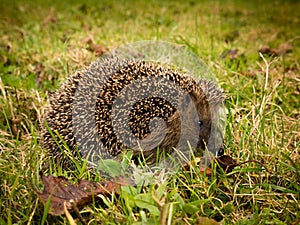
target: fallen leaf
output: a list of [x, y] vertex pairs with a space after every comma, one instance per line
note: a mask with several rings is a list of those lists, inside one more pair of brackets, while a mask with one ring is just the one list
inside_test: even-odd
[[287, 43], [283, 43], [277, 48], [272, 48], [267, 45], [263, 46], [259, 49], [259, 53], [260, 51], [263, 55], [264, 54], [271, 56], [272, 55], [277, 56], [284, 55], [290, 52], [292, 52], [293, 48], [293, 46], [291, 44]]
[[229, 59], [233, 61], [233, 60], [241, 58], [243, 58], [246, 56], [242, 53], [239, 53], [238, 49], [227, 49], [225, 50], [221, 53], [220, 58], [225, 59], [229, 58]]
[[219, 225], [219, 224], [216, 220], [206, 217], [197, 216], [197, 220], [196, 225]]
[[86, 37], [84, 40], [83, 38], [83, 43], [90, 44], [94, 42], [93, 39], [93, 37], [91, 36]]
[[83, 38], [83, 43], [88, 44], [88, 48], [87, 49], [92, 52], [93, 52], [98, 56], [100, 56], [107, 52], [108, 50], [107, 48], [101, 45], [95, 43], [93, 37], [91, 36], [89, 36], [84, 39]]
[[11, 120], [11, 130], [14, 137], [15, 138], [20, 138], [20, 131], [18, 127], [19, 123], [20, 125], [21, 120], [19, 118], [15, 118]]
[[283, 43], [278, 47], [277, 51], [278, 49], [278, 54], [282, 55], [288, 53], [292, 52], [293, 48], [293, 46], [291, 44], [287, 43]]
[[206, 174], [207, 176], [211, 176], [212, 173], [212, 169], [210, 167], [206, 167], [204, 168], [200, 167], [200, 173], [202, 174]]
[[220, 166], [223, 170], [227, 172], [231, 172], [233, 168], [237, 166], [237, 163], [231, 156], [227, 155], [223, 155], [223, 156], [215, 158], [215, 160]]
[[[105, 196], [110, 195], [114, 192], [115, 193], [119, 193], [120, 186], [134, 185], [133, 181], [129, 179], [121, 177], [116, 177], [114, 180], [102, 182], [97, 182], [85, 180], [79, 180], [77, 185], [70, 183], [66, 178], [61, 176], [57, 177], [51, 176], [47, 176], [40, 174], [44, 186], [44, 190], [36, 192], [38, 196], [45, 206], [50, 197], [49, 213], [53, 215], [59, 215], [68, 214], [69, 211], [76, 211], [76, 209], [81, 208], [93, 201], [93, 199], [97, 197], [97, 195], [101, 194]], [[205, 158], [201, 157], [199, 160], [195, 161], [194, 160], [185, 165], [184, 169], [188, 171], [193, 163], [194, 166], [199, 166], [200, 172], [209, 176], [212, 174], [212, 170], [205, 162]], [[236, 165], [236, 161], [227, 155], [220, 156], [222, 157], [215, 158], [214, 162], [216, 162], [227, 172], [231, 171]]]
[[45, 206], [49, 198], [51, 198], [50, 202], [49, 213], [53, 215], [61, 215], [65, 213], [66, 209], [69, 211], [73, 211], [75, 205], [77, 208], [81, 208], [92, 201], [94, 197], [95, 197], [99, 194], [105, 195], [109, 195], [113, 192], [118, 193], [120, 186], [124, 185], [128, 185], [130, 182], [125, 179], [118, 179], [115, 181], [96, 182], [85, 180], [79, 180], [78, 185], [71, 184], [66, 178], [61, 176], [57, 177], [51, 176], [47, 176], [40, 174], [44, 187], [44, 191], [37, 191], [37, 194]]
[[263, 54], [272, 55], [273, 54], [273, 50], [267, 45], [263, 45], [265, 46], [261, 46], [258, 51]]
[[103, 46], [93, 43], [88, 43], [89, 45], [88, 50], [89, 50], [95, 53], [97, 55], [95, 56], [100, 56], [104, 54], [104, 53], [108, 51], [107, 48], [106, 48]]
[[43, 25], [45, 26], [51, 23], [57, 23], [58, 20], [57, 17], [56, 17], [52, 15], [49, 15], [45, 17], [43, 21]]

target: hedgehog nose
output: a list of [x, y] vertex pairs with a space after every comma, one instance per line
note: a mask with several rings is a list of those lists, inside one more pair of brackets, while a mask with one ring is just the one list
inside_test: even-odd
[[218, 149], [217, 153], [217, 157], [219, 157], [223, 155], [224, 155], [224, 147], [223, 149], [222, 147]]

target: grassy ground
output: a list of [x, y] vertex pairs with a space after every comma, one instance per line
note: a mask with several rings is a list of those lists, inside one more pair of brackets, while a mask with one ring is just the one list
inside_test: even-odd
[[[45, 1], [41, 3], [35, 2], [3, 0], [0, 4], [1, 13], [0, 18], [0, 104], [1, 108], [0, 127], [0, 224], [39, 224], [45, 222], [44, 210], [34, 191], [42, 186], [38, 175], [43, 163], [49, 161], [39, 142], [39, 120], [43, 114], [43, 107], [47, 104], [48, 92], [55, 90], [68, 75], [93, 61], [97, 57], [85, 41], [90, 37], [96, 43], [110, 49], [122, 44], [141, 40], [156, 39], [185, 44], [210, 66], [227, 95], [226, 105], [228, 112], [225, 145], [225, 152], [240, 161], [257, 160], [265, 164], [270, 172], [263, 169], [259, 164], [251, 163], [235, 168], [229, 175], [222, 174], [206, 177], [196, 172], [192, 176], [182, 173], [163, 182], [160, 188], [154, 184], [144, 188], [124, 189], [119, 197], [103, 197], [104, 205], [94, 203], [84, 208], [81, 212], [87, 224], [160, 224], [160, 216], [165, 215], [171, 224], [200, 224], [200, 216], [210, 217], [224, 224], [290, 224], [300, 220], [300, 210], [299, 187], [300, 173], [299, 141], [300, 135], [299, 123], [300, 59], [300, 3], [296, 1], [223, 1], [180, 1], [174, 2], [150, 0], [146, 2], [89, 1], [82, 3], [75, 1]], [[74, 182], [78, 179], [94, 177], [87, 169], [68, 171], [53, 166], [47, 172], [56, 175], [64, 175]], [[265, 62], [258, 54], [258, 49], [266, 45], [281, 52], [277, 57], [264, 55]], [[47, 216], [46, 223], [67, 224], [67, 220], [63, 217]], [[285, 54], [286, 47], [278, 47], [282, 44], [288, 45], [292, 51]], [[154, 195], [161, 201], [160, 206], [154, 200]], [[167, 211], [159, 210], [168, 205]], [[142, 205], [140, 199], [145, 199]]]

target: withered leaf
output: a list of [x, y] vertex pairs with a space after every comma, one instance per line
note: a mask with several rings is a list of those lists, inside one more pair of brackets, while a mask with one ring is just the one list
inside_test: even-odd
[[43, 21], [43, 24], [44, 26], [49, 24], [52, 23], [57, 23], [58, 20], [57, 17], [56, 17], [52, 15], [49, 15], [45, 17]]
[[92, 36], [90, 36], [86, 37], [83, 41], [83, 43], [84, 43], [88, 44], [88, 48], [86, 48], [90, 51], [95, 53], [97, 55], [95, 56], [100, 56], [107, 52], [108, 50], [107, 48], [101, 45], [95, 43]]
[[227, 49], [225, 50], [221, 53], [220, 58], [225, 59], [229, 58], [230, 60], [243, 59], [245, 57], [244, 53], [239, 53], [238, 49]]
[[15, 138], [21, 139], [20, 138], [20, 132], [21, 132], [19, 128], [19, 125], [21, 121], [21, 119], [17, 118], [13, 118], [11, 121], [11, 130], [14, 137]]
[[220, 166], [223, 170], [227, 172], [231, 172], [233, 168], [237, 166], [237, 162], [230, 156], [228, 155], [225, 155], [215, 158], [215, 160]]
[[126, 180], [114, 181], [97, 182], [85, 180], [79, 180], [78, 185], [71, 184], [66, 178], [61, 176], [57, 177], [51, 176], [47, 176], [40, 174], [44, 187], [44, 191], [37, 191], [37, 194], [45, 206], [50, 196], [50, 202], [49, 213], [53, 215], [60, 215], [64, 214], [64, 203], [69, 211], [73, 211], [74, 210], [73, 206], [75, 205], [77, 208], [81, 208], [92, 201], [94, 197], [99, 194], [109, 195], [113, 192], [118, 193], [120, 186], [129, 184]]
[[283, 43], [277, 48], [272, 48], [267, 45], [266, 46], [262, 46], [259, 50], [262, 54], [265, 54], [270, 56], [272, 55], [276, 56], [285, 55], [287, 53], [292, 52], [293, 48], [293, 46], [291, 44], [287, 43]]
[[96, 54], [96, 56], [100, 56], [104, 54], [104, 53], [108, 51], [106, 47], [93, 43], [89, 43], [89, 47], [88, 49]]
[[196, 225], [219, 225], [219, 224], [216, 220], [206, 217], [202, 217], [198, 215], [197, 216], [197, 220]]

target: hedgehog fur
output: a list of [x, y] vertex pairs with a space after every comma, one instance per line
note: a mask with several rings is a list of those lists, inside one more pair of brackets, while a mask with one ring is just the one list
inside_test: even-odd
[[[211, 81], [203, 79], [197, 80], [182, 72], [159, 63], [136, 60], [121, 59], [116, 57], [108, 57], [92, 64], [85, 70], [77, 72], [73, 75], [55, 92], [49, 96], [49, 105], [46, 110], [42, 123], [42, 145], [58, 162], [65, 162], [66, 158], [63, 143], [67, 144], [75, 157], [84, 156], [92, 160], [119, 156], [124, 149], [133, 149], [134, 155], [138, 155], [141, 149], [145, 148], [143, 154], [147, 157], [155, 158], [157, 147], [168, 153], [172, 152], [174, 147], [178, 147], [179, 141], [196, 141], [195, 146], [201, 150], [207, 148], [212, 151], [222, 150], [222, 141], [217, 132], [211, 130], [219, 128], [214, 126], [215, 112], [219, 108], [224, 99], [223, 92]], [[186, 120], [182, 120], [180, 112], [187, 115]], [[196, 108], [196, 116], [188, 111]], [[124, 119], [124, 114], [128, 115], [128, 120]], [[125, 128], [117, 131], [119, 127]], [[211, 137], [213, 134], [219, 137]], [[186, 131], [183, 135], [182, 130]]]

